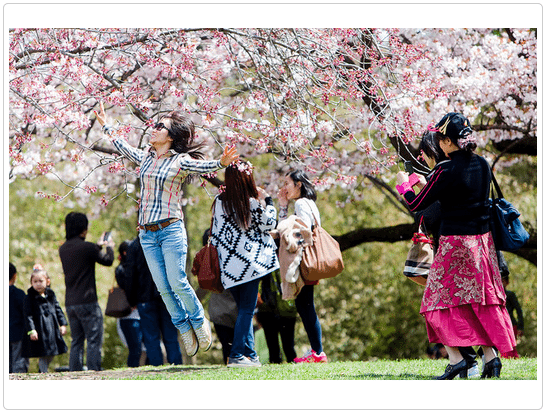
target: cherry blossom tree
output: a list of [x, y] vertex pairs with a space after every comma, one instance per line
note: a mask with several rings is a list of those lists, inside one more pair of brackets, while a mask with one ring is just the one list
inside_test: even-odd
[[[352, 194], [347, 202], [363, 198], [365, 185], [377, 184], [402, 206], [402, 200], [391, 191], [392, 178], [400, 160], [411, 160], [421, 172], [427, 169], [417, 160], [416, 143], [428, 124], [437, 122], [447, 111], [460, 111], [472, 120], [481, 148], [495, 148], [484, 153], [494, 165], [506, 152], [537, 155], [537, 53], [535, 29], [230, 29], [12, 29], [9, 33], [9, 133], [10, 179], [52, 176], [65, 184], [65, 193], [38, 193], [43, 197], [61, 201], [69, 196], [84, 202], [98, 195], [104, 208], [116, 197], [127, 194], [135, 199], [136, 167], [118, 155], [103, 138], [92, 112], [102, 100], [110, 119], [114, 119], [118, 134], [137, 147], [145, 146], [153, 122], [173, 109], [188, 112], [198, 126], [198, 139], [208, 143], [210, 157], [218, 155], [224, 144], [235, 143], [243, 156], [267, 165], [256, 169], [274, 183], [291, 167], [305, 167], [321, 191], [340, 185]], [[338, 236], [344, 249], [369, 240], [409, 239], [412, 234], [412, 225], [401, 225], [374, 233], [361, 229]], [[535, 235], [529, 253], [535, 249]]]

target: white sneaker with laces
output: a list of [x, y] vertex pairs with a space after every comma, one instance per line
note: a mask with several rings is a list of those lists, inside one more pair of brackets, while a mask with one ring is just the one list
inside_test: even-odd
[[261, 363], [257, 360], [258, 365], [248, 358], [244, 356], [240, 358], [233, 358], [235, 359], [229, 358], [228, 360], [227, 367], [252, 367], [261, 366]]
[[197, 352], [199, 348], [199, 343], [196, 336], [195, 331], [191, 328], [190, 330], [181, 334], [181, 337], [185, 347], [187, 355], [191, 357], [192, 356], [194, 356]]
[[209, 322], [207, 318], [204, 318], [204, 321], [201, 327], [197, 328], [195, 331], [196, 336], [199, 342], [200, 347], [205, 351], [209, 350], [212, 344], [212, 338], [211, 327]]

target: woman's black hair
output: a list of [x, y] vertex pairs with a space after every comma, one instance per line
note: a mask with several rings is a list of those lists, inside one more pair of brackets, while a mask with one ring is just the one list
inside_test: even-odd
[[305, 172], [301, 170], [295, 170], [288, 173], [287, 175], [292, 179], [294, 183], [301, 183], [300, 191], [301, 195], [301, 198], [307, 198], [311, 200], [316, 201], [317, 197], [316, 192], [312, 183], [309, 179]]
[[170, 126], [168, 129], [169, 135], [173, 140], [172, 145], [172, 149], [178, 153], [188, 153], [192, 158], [199, 159], [204, 159], [204, 155], [202, 151], [204, 145], [200, 143], [194, 144], [195, 132], [195, 126], [192, 120], [186, 115], [178, 111], [174, 111], [167, 114], [164, 118], [172, 120]]
[[437, 139], [436, 138], [436, 132], [430, 131], [426, 131], [422, 137], [418, 150], [424, 152], [429, 158], [434, 159], [436, 163], [447, 160], [447, 158], [443, 151], [440, 147]]
[[131, 244], [131, 242], [129, 241], [124, 241], [119, 245], [118, 250], [120, 255], [123, 256], [124, 253], [127, 252]]
[[460, 113], [450, 112], [445, 115], [435, 126], [436, 135], [436, 139], [443, 140], [448, 137], [452, 142], [454, 144], [462, 150], [469, 152], [471, 152], [475, 150], [477, 146], [475, 137], [472, 136], [473, 130], [468, 119]]
[[65, 219], [66, 241], [81, 235], [84, 231], [88, 229], [88, 221], [87, 217], [84, 213], [76, 212], [71, 212], [66, 215]]

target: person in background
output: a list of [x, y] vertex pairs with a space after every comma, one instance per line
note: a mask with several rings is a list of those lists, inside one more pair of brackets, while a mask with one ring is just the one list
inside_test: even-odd
[[103, 318], [102, 311], [98, 303], [96, 284], [95, 265], [112, 266], [114, 259], [114, 243], [111, 239], [105, 242], [103, 234], [97, 244], [85, 241], [88, 231], [88, 220], [85, 214], [77, 212], [69, 212], [65, 218], [66, 241], [59, 247], [59, 253], [64, 273], [66, 290], [65, 295], [65, 305], [71, 332], [71, 342], [69, 362], [70, 371], [83, 371], [83, 358], [85, 341], [87, 341], [87, 370], [101, 370], [101, 351], [103, 340]]
[[152, 276], [174, 324], [180, 331], [188, 356], [194, 356], [200, 348], [206, 352], [212, 345], [212, 336], [209, 322], [204, 315], [204, 309], [190, 283], [185, 270], [187, 255], [187, 236], [182, 214], [182, 186], [192, 173], [205, 174], [220, 170], [239, 158], [235, 147], [226, 146], [220, 160], [203, 161], [202, 144], [195, 144], [195, 125], [187, 115], [179, 111], [173, 111], [164, 116], [154, 125], [149, 146], [143, 150], [133, 147], [126, 141], [116, 136], [112, 127], [108, 125], [102, 101], [99, 113], [95, 112], [97, 120], [103, 127], [103, 132], [110, 138], [112, 143], [120, 153], [139, 166], [139, 175], [141, 186], [138, 229], [141, 243]]
[[[140, 364], [140, 360], [142, 352], [142, 333], [140, 325], [140, 318], [138, 310], [136, 306], [132, 306], [132, 310], [130, 314], [122, 318], [118, 319], [119, 325], [129, 351], [127, 362], [127, 367], [138, 367]], [[118, 258], [120, 263], [115, 270], [115, 277], [118, 285], [127, 295], [128, 290], [126, 282], [125, 269], [127, 252], [130, 245], [130, 241], [123, 241], [118, 248], [119, 254]]]
[[255, 317], [263, 329], [269, 353], [269, 363], [282, 363], [282, 357], [279, 342], [279, 334], [282, 344], [282, 348], [287, 362], [292, 363], [296, 357], [294, 336], [297, 312], [294, 300], [282, 300], [281, 281], [279, 271], [275, 271], [262, 278], [260, 289], [261, 304], [258, 304], [258, 309]]
[[[284, 185], [280, 190], [278, 194], [278, 199], [280, 208], [279, 217], [279, 221], [288, 217], [288, 206], [290, 201], [294, 200], [294, 214], [305, 222], [308, 228], [312, 228], [315, 224], [321, 225], [320, 214], [315, 202], [317, 198], [315, 189], [305, 172], [299, 170], [295, 170], [288, 173], [285, 177]], [[323, 352], [322, 339], [322, 331], [320, 322], [316, 312], [314, 301], [314, 288], [318, 281], [309, 281], [305, 280], [305, 284], [295, 299], [295, 303], [297, 310], [301, 318], [311, 346], [310, 350], [302, 357], [293, 359], [295, 363], [327, 363], [327, 355]]]
[[30, 341], [29, 350], [26, 357], [39, 357], [39, 373], [47, 373], [49, 365], [54, 356], [66, 353], [68, 349], [66, 344], [62, 336], [66, 334], [66, 329], [67, 321], [53, 291], [50, 287], [51, 281], [46, 271], [39, 264], [35, 264], [30, 278], [31, 286], [27, 292], [24, 303], [25, 321]]
[[434, 129], [441, 148], [450, 160], [437, 167], [433, 175], [420, 192], [416, 195], [406, 172], [398, 172], [397, 177], [397, 189], [404, 197], [411, 211], [422, 211], [439, 200], [441, 204], [440, 234], [438, 250], [431, 267], [424, 291], [420, 312], [425, 318], [430, 343], [443, 343], [449, 355], [449, 361], [444, 374], [437, 379], [451, 379], [467, 370], [469, 366], [457, 347], [482, 346], [487, 360], [481, 378], [500, 377], [502, 363], [493, 350], [494, 345], [501, 351], [511, 351], [516, 344], [510, 319], [505, 307], [506, 296], [501, 281], [494, 242], [490, 231], [488, 205], [491, 177], [490, 167], [485, 159], [473, 153], [477, 145], [468, 119], [458, 113], [448, 113], [436, 125]]
[[279, 267], [275, 242], [268, 232], [276, 227], [276, 210], [271, 199], [263, 189], [257, 188], [253, 176], [253, 168], [250, 163], [241, 161], [228, 167], [225, 172], [225, 190], [214, 200], [212, 232], [212, 243], [217, 249], [220, 266], [222, 284], [224, 288], [230, 290], [237, 304], [238, 312], [234, 333], [233, 342], [227, 367], [246, 367], [261, 366], [254, 344], [254, 336], [252, 322], [258, 296], [258, 289], [261, 278]]
[[123, 279], [120, 279], [125, 288], [126, 294], [130, 305], [137, 307], [140, 318], [140, 326], [147, 357], [147, 364], [158, 366], [164, 363], [161, 341], [163, 342], [165, 349], [168, 364], [182, 365], [183, 361], [178, 336], [178, 331], [172, 322], [171, 318], [153, 280], [140, 243], [140, 239], [136, 237], [128, 247], [124, 265]]
[[23, 357], [23, 352], [28, 349], [24, 348], [28, 345], [28, 339], [25, 328], [24, 301], [26, 296], [23, 290], [16, 287], [15, 284], [17, 277], [17, 271], [15, 266], [10, 261], [9, 266], [9, 373], [28, 373], [29, 363], [28, 358]]

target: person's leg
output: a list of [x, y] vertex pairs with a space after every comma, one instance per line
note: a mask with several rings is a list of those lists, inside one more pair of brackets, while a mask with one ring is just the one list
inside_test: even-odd
[[273, 312], [268, 312], [258, 311], [256, 316], [258, 321], [263, 328], [266, 341], [269, 353], [269, 363], [281, 363], [282, 359], [281, 354], [278, 336], [279, 332], [279, 326], [278, 322], [279, 320]]
[[48, 371], [49, 365], [51, 362], [53, 358], [53, 356], [45, 356], [39, 358], [38, 367], [39, 365], [39, 372], [42, 373], [47, 373]]
[[295, 343], [294, 339], [296, 318], [294, 317], [280, 317], [280, 334], [282, 343], [282, 347], [288, 363], [292, 363], [296, 356], [295, 347]]
[[69, 360], [69, 371], [83, 371], [83, 359], [85, 335], [83, 326], [79, 318], [79, 313], [78, 309], [80, 305], [76, 305], [72, 306], [67, 306], [66, 311], [70, 327], [71, 342]]
[[[204, 309], [189, 281], [185, 269], [187, 254], [187, 240], [185, 226], [179, 221], [169, 226], [162, 231], [161, 236], [161, 246], [164, 257], [167, 276], [169, 284], [173, 292], [181, 302], [181, 306], [184, 310], [188, 318], [192, 328], [196, 330], [203, 325], [204, 319]], [[184, 332], [183, 328], [178, 327], [173, 317], [173, 322], [181, 332]]]
[[315, 310], [314, 301], [314, 285], [305, 285], [297, 296], [295, 300], [297, 311], [301, 317], [305, 330], [307, 333], [311, 347], [317, 354], [323, 353], [322, 340], [322, 334], [321, 325]]
[[222, 346], [222, 351], [224, 363], [227, 364], [228, 359], [232, 346], [233, 339], [234, 333], [234, 329], [230, 327], [218, 324], [214, 324], [215, 331]]
[[22, 356], [23, 350], [23, 340], [18, 341], [9, 343], [9, 373], [27, 373], [29, 366], [29, 359]]
[[159, 303], [151, 301], [149, 302], [140, 303], [137, 305], [140, 316], [140, 324], [142, 332], [142, 336], [145, 347], [149, 365], [158, 366], [163, 364], [163, 356], [160, 345], [161, 337], [160, 330]]
[[244, 356], [254, 360], [257, 356], [254, 345], [253, 324], [252, 326], [253, 314], [257, 301], [258, 288], [260, 279], [258, 278], [230, 289], [237, 304], [238, 310], [238, 314], [235, 326], [232, 350], [229, 357], [233, 359], [238, 359]]
[[[185, 265], [186, 248], [188, 248], [181, 239], [185, 239], [185, 229], [182, 235], [167, 230], [176, 226], [180, 232], [182, 227], [175, 223], [162, 230], [156, 232], [146, 231], [140, 231], [139, 235], [146, 260], [154, 281], [175, 326], [182, 333], [190, 331], [192, 326], [188, 315], [188, 311], [179, 294], [174, 292], [174, 288], [180, 293], [181, 284], [189, 288], [194, 292], [187, 280], [186, 274], [179, 269]], [[195, 299], [198, 301], [195, 294]]]
[[183, 363], [181, 350], [178, 339], [178, 330], [173, 324], [169, 314], [164, 304], [158, 302], [158, 310], [160, 318], [160, 325], [163, 341], [167, 356], [167, 360], [169, 364], [181, 365]]
[[80, 318], [87, 341], [87, 359], [86, 361], [88, 370], [101, 371], [101, 353], [103, 341], [103, 319], [102, 312], [97, 302], [92, 304], [80, 305]]
[[141, 354], [142, 342], [142, 334], [140, 326], [140, 320], [136, 319], [120, 319], [120, 326], [126, 340], [129, 351], [127, 362], [127, 367], [138, 367], [140, 359]]

